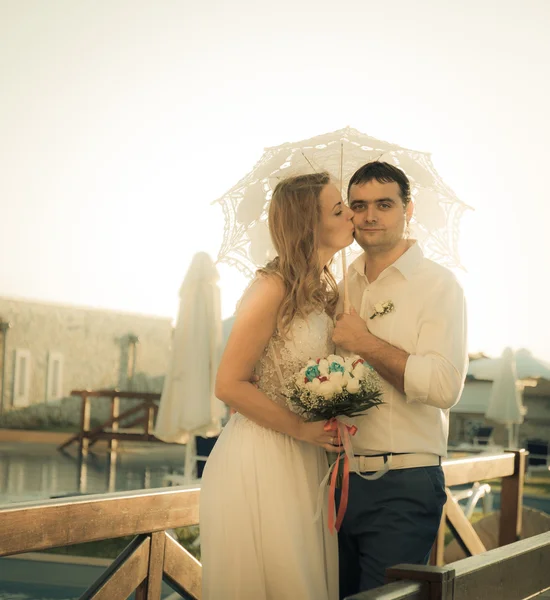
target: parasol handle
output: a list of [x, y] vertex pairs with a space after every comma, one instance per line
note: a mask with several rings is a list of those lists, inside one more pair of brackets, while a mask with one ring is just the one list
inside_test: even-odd
[[344, 292], [343, 301], [344, 314], [350, 314], [349, 288], [348, 282], [347, 265], [346, 260], [345, 247], [341, 252], [342, 267], [343, 273]]
[[[344, 314], [350, 314], [349, 290], [348, 283], [347, 269], [345, 249], [344, 247], [341, 252], [342, 268], [343, 272], [344, 294], [343, 302]], [[342, 198], [343, 171], [343, 142], [341, 142], [340, 147], [340, 177], [339, 181], [340, 189], [340, 195]]]

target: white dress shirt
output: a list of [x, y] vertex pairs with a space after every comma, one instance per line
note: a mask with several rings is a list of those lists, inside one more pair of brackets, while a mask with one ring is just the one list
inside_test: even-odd
[[[348, 271], [350, 302], [375, 336], [408, 353], [404, 379], [405, 395], [382, 379], [383, 404], [354, 419], [342, 419], [357, 425], [358, 431], [352, 439], [355, 453], [361, 454], [430, 452], [444, 457], [447, 453], [449, 410], [460, 398], [467, 369], [466, 314], [463, 290], [451, 271], [424, 257], [420, 248], [416, 242], [396, 261], [382, 272], [375, 281], [369, 282], [365, 274], [366, 254], [362, 255], [351, 264]], [[375, 304], [391, 300], [396, 308], [391, 312], [371, 319]], [[339, 312], [342, 312], [343, 286], [341, 282]]]

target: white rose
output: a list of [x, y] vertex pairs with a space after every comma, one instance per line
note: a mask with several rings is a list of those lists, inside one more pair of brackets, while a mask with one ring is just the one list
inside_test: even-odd
[[354, 394], [360, 391], [360, 386], [361, 388], [359, 381], [355, 378], [351, 378], [348, 383], [346, 388], [349, 393]]
[[344, 386], [343, 380], [344, 378], [342, 373], [340, 372], [335, 372], [331, 374], [330, 373], [329, 379], [333, 385], [334, 386], [335, 394], [340, 394], [343, 390], [343, 384]]
[[363, 364], [358, 362], [352, 372], [353, 377], [357, 378], [358, 379], [364, 378], [365, 374], [365, 369]]
[[343, 374], [342, 382], [343, 388], [344, 386], [345, 388], [350, 380], [350, 376], [347, 372]]
[[378, 303], [374, 305], [374, 310], [378, 313], [380, 313], [384, 311], [384, 306], [382, 303]]
[[329, 355], [327, 358], [328, 363], [331, 364], [335, 362], [336, 363], [343, 366], [344, 364], [344, 360], [341, 356], [337, 355]]
[[320, 384], [317, 394], [318, 393], [321, 395], [326, 399], [330, 399], [334, 396], [335, 392], [335, 388], [333, 384], [328, 380], [321, 383]]
[[319, 380], [320, 379], [315, 378], [312, 382], [309, 382], [310, 388], [312, 391], [317, 393], [321, 383]]
[[329, 379], [333, 384], [342, 386], [343, 381], [343, 373], [339, 372], [334, 372], [329, 375]]
[[309, 360], [307, 363], [305, 369], [304, 367], [304, 372], [305, 374], [305, 370], [309, 367], [314, 366], [317, 364], [316, 361], [312, 360]]
[[319, 363], [318, 368], [319, 366], [319, 371], [321, 375], [328, 376], [329, 372], [329, 364], [327, 360], [326, 359], [322, 359]]

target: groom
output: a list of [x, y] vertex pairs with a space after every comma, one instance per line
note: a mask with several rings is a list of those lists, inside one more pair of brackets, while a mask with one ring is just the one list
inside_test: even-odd
[[378, 480], [365, 480], [355, 473], [350, 476], [349, 502], [339, 536], [341, 598], [383, 585], [386, 568], [402, 563], [426, 564], [435, 539], [446, 498], [441, 458], [446, 456], [449, 410], [459, 400], [467, 368], [466, 321], [463, 291], [451, 271], [425, 258], [415, 240], [408, 239], [408, 225], [413, 212], [409, 181], [401, 170], [385, 162], [371, 162], [361, 167], [351, 178], [348, 189], [349, 206], [354, 211], [355, 239], [365, 252], [349, 267], [349, 299], [354, 310], [338, 317], [333, 337], [335, 344], [364, 358], [382, 377], [384, 404], [351, 421], [358, 427], [353, 446], [360, 472], [371, 475], [389, 463], [391, 469]]

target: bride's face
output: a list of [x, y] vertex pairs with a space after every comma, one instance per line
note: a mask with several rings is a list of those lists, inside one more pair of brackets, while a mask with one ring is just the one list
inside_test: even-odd
[[331, 253], [331, 256], [343, 248], [349, 246], [353, 241], [354, 226], [352, 220], [354, 213], [348, 206], [343, 203], [341, 195], [335, 185], [328, 183], [320, 193], [321, 217], [319, 233], [319, 250], [325, 254]]

